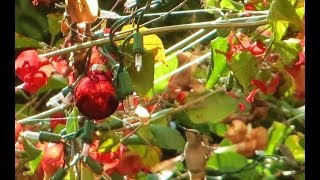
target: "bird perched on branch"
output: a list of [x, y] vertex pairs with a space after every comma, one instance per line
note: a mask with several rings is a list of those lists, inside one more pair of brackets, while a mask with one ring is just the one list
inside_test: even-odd
[[184, 157], [190, 178], [190, 180], [206, 180], [206, 171], [205, 173], [207, 157], [206, 154], [206, 148], [202, 140], [202, 137], [199, 131], [192, 129], [183, 128], [185, 131], [187, 139], [187, 142], [185, 146], [184, 153]]

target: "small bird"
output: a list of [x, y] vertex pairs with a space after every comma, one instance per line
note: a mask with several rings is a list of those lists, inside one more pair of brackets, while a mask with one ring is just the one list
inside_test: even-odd
[[205, 173], [207, 157], [206, 154], [206, 149], [204, 144], [202, 140], [202, 137], [199, 131], [192, 129], [183, 128], [185, 131], [187, 139], [187, 142], [185, 146], [184, 152], [184, 156], [186, 164], [190, 178], [190, 180], [206, 180], [206, 171]]

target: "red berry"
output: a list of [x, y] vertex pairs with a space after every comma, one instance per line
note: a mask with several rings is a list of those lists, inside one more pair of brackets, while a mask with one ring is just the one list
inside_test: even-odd
[[113, 86], [112, 87], [111, 77], [105, 73], [97, 71], [92, 71], [94, 72], [89, 72], [88, 76], [83, 78], [78, 84], [75, 90], [75, 95], [76, 105], [80, 112], [87, 117], [93, 119], [103, 119], [113, 114], [116, 110], [119, 104], [118, 100], [115, 97], [115, 90]]

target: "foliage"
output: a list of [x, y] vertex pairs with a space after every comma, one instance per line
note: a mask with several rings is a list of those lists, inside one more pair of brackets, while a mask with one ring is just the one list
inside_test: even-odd
[[110, 177], [114, 179], [173, 179], [182, 177], [216, 179], [276, 179], [285, 178], [304, 179], [305, 148], [304, 125], [305, 44], [304, 23], [304, 0], [251, 0], [247, 1], [227, 0], [181, 1], [122, 1], [82, 1], [38, 0], [29, 1], [16, 0], [16, 30], [15, 59], [16, 82], [15, 156], [16, 180], [26, 176], [38, 179], [77, 179], [98, 179]]

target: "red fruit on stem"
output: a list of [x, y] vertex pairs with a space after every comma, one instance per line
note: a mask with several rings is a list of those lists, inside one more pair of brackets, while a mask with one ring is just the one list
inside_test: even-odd
[[76, 105], [80, 112], [87, 117], [93, 119], [103, 119], [113, 114], [116, 110], [120, 102], [115, 98], [115, 90], [113, 86], [112, 87], [111, 77], [104, 73], [100, 71], [92, 71], [94, 72], [89, 72], [88, 76], [81, 79], [76, 88], [75, 89], [75, 95]]

